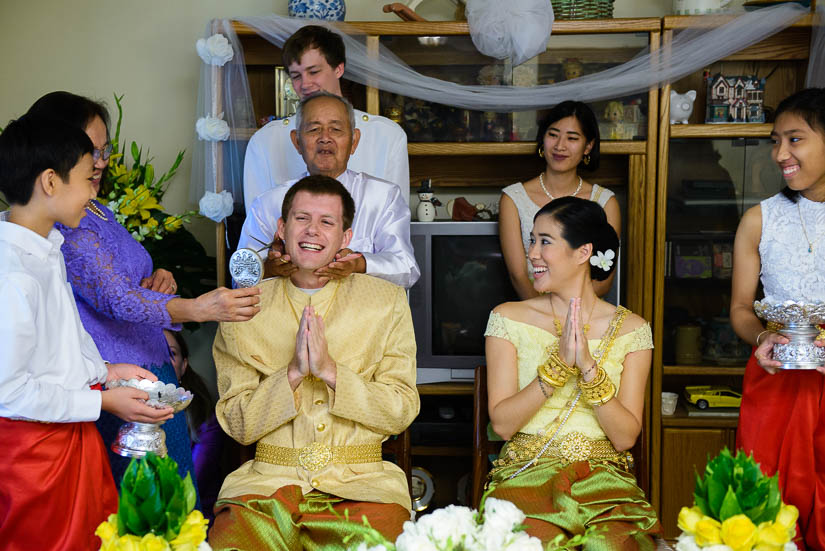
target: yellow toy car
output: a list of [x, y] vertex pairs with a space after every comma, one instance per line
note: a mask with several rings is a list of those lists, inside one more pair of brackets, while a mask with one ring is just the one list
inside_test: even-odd
[[694, 404], [700, 409], [705, 409], [709, 407], [739, 407], [741, 402], [742, 393], [737, 392], [726, 386], [720, 386], [700, 385], [698, 386], [689, 386], [685, 387], [685, 397], [687, 401]]

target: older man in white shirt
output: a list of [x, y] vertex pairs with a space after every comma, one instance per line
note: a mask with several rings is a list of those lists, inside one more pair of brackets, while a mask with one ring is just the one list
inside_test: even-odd
[[[295, 148], [300, 154], [309, 171], [300, 176], [321, 174], [337, 179], [352, 195], [356, 207], [353, 225], [353, 237], [348, 248], [341, 250], [332, 263], [318, 270], [318, 275], [333, 279], [342, 278], [352, 273], [367, 273], [407, 288], [416, 282], [420, 274], [410, 241], [410, 211], [397, 186], [368, 174], [348, 169], [348, 161], [359, 145], [360, 131], [354, 127], [354, 115], [352, 107], [346, 99], [331, 93], [321, 91], [305, 98], [301, 103], [297, 116], [297, 129], [292, 131], [291, 139]], [[248, 208], [248, 214], [241, 233], [238, 247], [256, 249], [261, 257], [266, 259], [265, 276], [289, 276], [294, 269], [287, 255], [281, 255], [277, 249], [267, 256], [267, 245], [275, 239], [283, 199], [289, 187], [298, 180], [294, 179], [258, 196]]]
[[[306, 25], [292, 35], [284, 44], [283, 58], [295, 91], [300, 99], [322, 90], [342, 96], [339, 79], [343, 76], [345, 68], [345, 47], [340, 36], [327, 28], [315, 25]], [[286, 181], [297, 179], [306, 173], [306, 167], [302, 158], [291, 145], [291, 133], [297, 128], [295, 117], [270, 122], [253, 135], [247, 147], [244, 164], [244, 198], [247, 215], [254, 200], [259, 195]], [[361, 134], [361, 145], [349, 160], [349, 168], [356, 172], [364, 172], [399, 186], [403, 201], [409, 202], [409, 165], [406, 135], [399, 125], [387, 118], [355, 110], [355, 126]]]

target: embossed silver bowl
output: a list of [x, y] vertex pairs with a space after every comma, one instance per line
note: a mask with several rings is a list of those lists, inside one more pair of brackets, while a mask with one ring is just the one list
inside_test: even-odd
[[237, 287], [245, 288], [254, 286], [261, 282], [264, 272], [264, 266], [262, 260], [255, 250], [247, 248], [240, 248], [231, 255], [229, 262], [229, 271], [231, 276], [235, 282]]
[[784, 326], [778, 332], [790, 340], [788, 344], [776, 344], [773, 348], [773, 359], [782, 362], [781, 369], [796, 370], [810, 370], [825, 364], [825, 348], [818, 347], [814, 344], [819, 333], [817, 325], [825, 323], [825, 302], [820, 301], [812, 302], [790, 301], [777, 302], [765, 299], [754, 302], [754, 311], [759, 318], [771, 322], [779, 323]]
[[[167, 452], [165, 441], [165, 433], [161, 427], [162, 422], [156, 424], [150, 423], [126, 422], [119, 430], [116, 438], [111, 447], [114, 452], [124, 457], [143, 457], [150, 451], [159, 456], [166, 456]], [[110, 389], [126, 386], [145, 391], [149, 394], [149, 398], [145, 403], [151, 407], [160, 408], [171, 407], [176, 413], [186, 408], [192, 402], [193, 394], [173, 384], [160, 381], [153, 382], [146, 379], [124, 379], [109, 382], [106, 386]]]

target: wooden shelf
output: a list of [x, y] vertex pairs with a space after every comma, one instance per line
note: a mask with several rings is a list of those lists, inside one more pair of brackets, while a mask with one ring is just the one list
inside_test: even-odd
[[412, 456], [451, 456], [456, 457], [471, 456], [475, 454], [471, 446], [465, 446], [461, 447], [453, 446], [412, 446], [411, 450]]
[[696, 365], [666, 365], [662, 367], [664, 376], [673, 375], [693, 375], [716, 376], [723, 376], [727, 375], [740, 376], [744, 375], [745, 367], [732, 366]]
[[473, 395], [473, 383], [468, 382], [466, 383], [438, 383], [420, 384], [416, 386], [420, 395]]
[[670, 138], [768, 138], [772, 130], [773, 124], [751, 123], [743, 123], [739, 124], [670, 124]]
[[[733, 15], [694, 15], [690, 16], [672, 15], [667, 15], [662, 18], [662, 26], [663, 30], [676, 30], [690, 28], [713, 27], [730, 22], [741, 14]], [[791, 26], [795, 28], [800, 28], [811, 27], [814, 20], [814, 15], [810, 14], [804, 16]]]
[[[401, 21], [351, 22], [335, 23], [335, 26], [349, 33], [370, 35], [401, 36], [405, 35], [422, 36], [430, 36], [469, 35], [469, 27], [466, 21], [409, 22]], [[606, 34], [648, 32], [658, 32], [661, 27], [661, 18], [612, 18], [604, 19], [554, 21], [552, 28], [552, 35], [575, 34]], [[237, 21], [232, 21], [233, 28], [239, 36], [254, 36], [258, 33], [251, 27]]]
[[[416, 156], [480, 156], [503, 155], [535, 155], [536, 146], [535, 142], [414, 142], [408, 144], [408, 154]], [[601, 155], [640, 155], [646, 153], [646, 141], [602, 141], [600, 145]], [[248, 141], [257, 130], [250, 128], [239, 128], [234, 130], [231, 136], [231, 140]]]
[[715, 417], [711, 416], [689, 416], [684, 406], [679, 404], [674, 415], [669, 416], [663, 415], [661, 417], [662, 427], [669, 427], [706, 428], [708, 427], [717, 428], [736, 428], [740, 417], [720, 416]]

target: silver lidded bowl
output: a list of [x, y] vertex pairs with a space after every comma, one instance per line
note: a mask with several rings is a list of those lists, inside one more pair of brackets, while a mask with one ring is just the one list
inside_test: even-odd
[[788, 300], [780, 302], [764, 299], [754, 302], [754, 311], [759, 318], [771, 322], [782, 324], [783, 328], [777, 331], [791, 341], [786, 344], [776, 344], [773, 348], [773, 359], [782, 362], [781, 369], [794, 370], [809, 370], [825, 365], [825, 348], [818, 347], [814, 344], [819, 333], [817, 325], [825, 323], [825, 301], [805, 302]]
[[229, 271], [231, 276], [235, 282], [237, 287], [244, 288], [256, 286], [262, 280], [264, 272], [264, 266], [262, 260], [256, 251], [248, 248], [240, 248], [231, 255], [229, 262]]
[[[162, 457], [167, 455], [167, 448], [165, 442], [165, 433], [161, 427], [163, 422], [155, 424], [151, 423], [127, 422], [120, 429], [111, 447], [114, 452], [124, 457], [143, 457], [150, 451], [157, 455]], [[159, 409], [171, 406], [176, 414], [186, 408], [192, 402], [193, 394], [173, 384], [160, 381], [153, 382], [146, 379], [121, 379], [106, 383], [106, 388], [111, 389], [125, 386], [135, 388], [147, 392], [149, 397], [145, 404]]]

